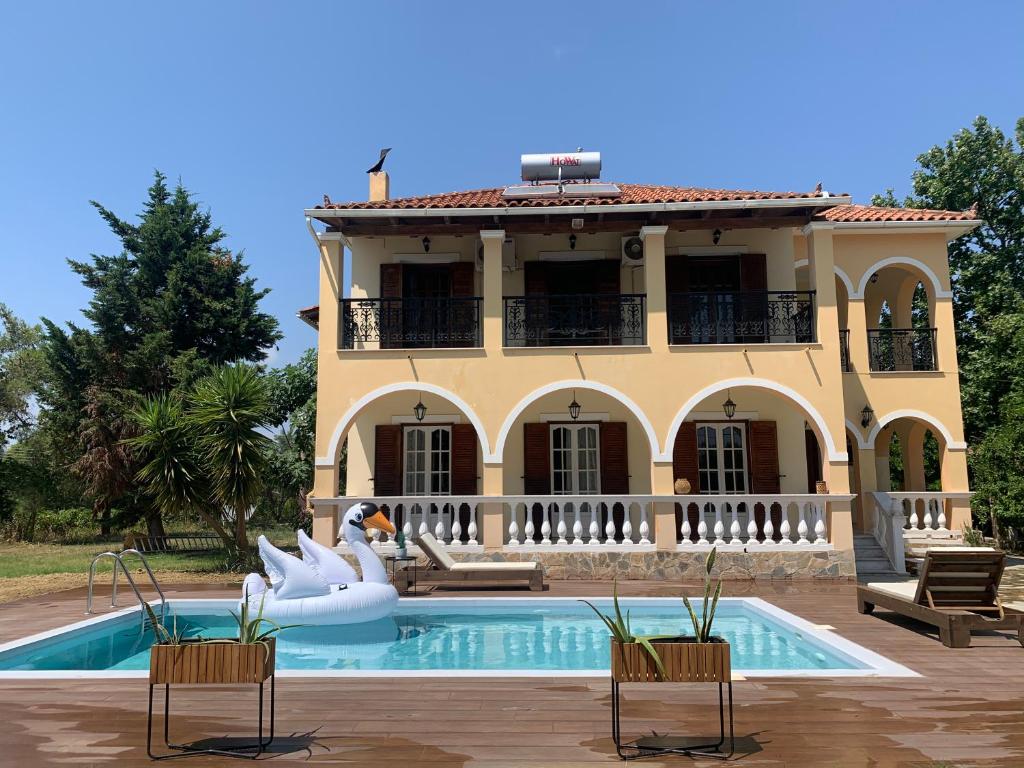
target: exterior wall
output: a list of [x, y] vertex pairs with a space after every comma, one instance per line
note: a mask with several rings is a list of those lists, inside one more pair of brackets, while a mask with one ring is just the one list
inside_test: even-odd
[[[430, 414], [457, 414], [477, 427], [481, 445], [479, 463], [482, 495], [522, 492], [522, 422], [539, 420], [541, 413], [564, 412], [573, 388], [585, 412], [602, 412], [629, 425], [630, 486], [633, 493], [672, 494], [671, 453], [675, 428], [687, 410], [719, 411], [728, 387], [740, 409], [778, 422], [782, 492], [806, 492], [803, 425], [806, 420], [818, 436], [824, 460], [824, 476], [833, 494], [849, 492], [847, 428], [854, 437], [862, 490], [876, 489], [873, 431], [885, 420], [919, 410], [944, 427], [943, 490], [967, 490], [966, 474], [945, 240], [943, 235], [834, 234], [830, 228], [811, 228], [802, 233], [791, 229], [729, 230], [715, 249], [708, 231], [679, 232], [647, 227], [646, 267], [621, 270], [622, 292], [647, 292], [648, 346], [502, 348], [501, 296], [523, 293], [523, 271], [500, 271], [500, 239], [486, 240], [484, 272], [476, 272], [476, 294], [483, 297], [483, 349], [338, 350], [337, 299], [332, 270], [340, 244], [328, 242], [322, 259], [316, 497], [337, 494], [336, 460], [346, 433], [349, 447], [348, 494], [372, 494], [373, 425], [407, 414], [421, 394]], [[819, 340], [810, 344], [667, 345], [665, 318], [664, 257], [679, 253], [698, 255], [739, 252], [767, 253], [768, 290], [815, 289]], [[921, 261], [940, 282], [932, 311], [938, 329], [939, 372], [871, 373], [867, 363], [865, 302], [858, 289], [880, 261], [897, 256]], [[378, 297], [380, 265], [400, 254], [422, 254], [422, 243], [415, 237], [365, 237], [352, 240], [352, 297]], [[537, 258], [541, 251], [569, 251], [566, 235], [517, 235], [518, 264]], [[477, 260], [478, 237], [431, 236], [430, 257], [456, 253], [459, 260]], [[622, 233], [578, 234], [576, 250], [619, 252]], [[830, 534], [838, 548], [852, 547], [848, 506], [831, 509]], [[853, 373], [842, 374], [839, 359], [839, 327], [849, 327]], [[862, 430], [859, 413], [867, 402], [874, 410], [877, 420]], [[670, 504], [657, 515], [666, 526]]]

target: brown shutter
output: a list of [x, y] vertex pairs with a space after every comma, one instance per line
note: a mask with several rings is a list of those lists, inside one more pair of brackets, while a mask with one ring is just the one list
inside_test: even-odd
[[376, 425], [374, 463], [374, 496], [402, 496], [402, 425]]
[[805, 449], [807, 472], [807, 493], [816, 493], [816, 483], [822, 479], [822, 462], [816, 435], [811, 429], [805, 429]]
[[452, 297], [459, 298], [468, 298], [475, 296], [475, 288], [474, 283], [475, 269], [473, 263], [469, 262], [454, 262], [449, 264], [450, 278], [450, 292]]
[[627, 446], [627, 433], [626, 422], [605, 422], [600, 425], [600, 487], [602, 494], [616, 495], [629, 493], [629, 480]]
[[688, 258], [684, 255], [674, 255], [666, 257], [666, 289], [668, 294], [677, 293], [684, 293], [689, 291], [689, 263]]
[[740, 285], [741, 291], [763, 291], [767, 289], [766, 259], [765, 254], [742, 254], [740, 258]]
[[539, 261], [527, 261], [524, 265], [524, 283], [526, 295], [542, 295], [547, 293], [547, 271], [548, 263]]
[[546, 495], [551, 493], [550, 477], [549, 425], [545, 423], [525, 423], [524, 428], [524, 493], [530, 495]]
[[595, 275], [595, 292], [601, 294], [616, 295], [621, 292], [621, 268], [620, 261], [607, 259], [601, 261], [593, 262], [593, 267]]
[[[382, 301], [380, 307], [379, 328], [381, 348], [401, 348], [403, 345], [402, 301]], [[402, 264], [387, 263], [380, 265], [380, 299], [401, 299], [403, 292], [403, 273]]]
[[403, 283], [402, 264], [390, 263], [380, 264], [380, 298], [401, 298], [403, 292], [402, 287]]
[[678, 430], [673, 448], [673, 480], [684, 478], [688, 480], [691, 486], [691, 493], [695, 494], [700, 492], [696, 430], [696, 423], [683, 421]]
[[460, 424], [452, 424], [451, 462], [452, 480], [451, 493], [456, 496], [477, 495], [477, 438], [475, 429], [472, 424]]
[[691, 301], [688, 295], [690, 289], [689, 280], [689, 259], [684, 255], [666, 256], [666, 289], [667, 309], [669, 328], [669, 344], [682, 344], [693, 341], [693, 336], [690, 332]]
[[749, 426], [750, 466], [750, 476], [751, 494], [780, 494], [779, 462], [776, 423], [772, 421], [750, 421]]

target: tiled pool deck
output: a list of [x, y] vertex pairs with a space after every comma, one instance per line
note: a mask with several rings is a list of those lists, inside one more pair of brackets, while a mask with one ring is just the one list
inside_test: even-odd
[[[970, 649], [945, 649], [930, 630], [881, 611], [875, 617], [856, 614], [853, 584], [792, 582], [769, 584], [728, 583], [726, 594], [759, 596], [814, 623], [830, 625], [842, 636], [916, 670], [922, 677], [891, 679], [758, 679], [735, 683], [737, 760], [743, 766], [1024, 766], [1024, 648], [1007, 635], [976, 636]], [[570, 766], [617, 762], [609, 735], [610, 701], [607, 680], [570, 678], [460, 679], [281, 679], [278, 684], [278, 740], [269, 758], [276, 764], [325, 764], [391, 766]], [[145, 753], [146, 686], [143, 680], [60, 680], [56, 681], [0, 681], [0, 764], [16, 766], [83, 765], [150, 766]], [[711, 733], [712, 691], [670, 686], [625, 688], [624, 732], [639, 734], [644, 727], [663, 732]], [[182, 688], [175, 697], [177, 737], [202, 738], [247, 732], [252, 693], [224, 687], [212, 695]], [[71, 591], [0, 606], [0, 643], [76, 621], [83, 614], [84, 590]], [[609, 594], [610, 583], [553, 582], [547, 596]], [[630, 595], [679, 595], [680, 585], [624, 581], [619, 592]], [[233, 597], [236, 591], [207, 586], [168, 586], [168, 597]], [[645, 766], [702, 764], [683, 757], [643, 762]], [[198, 757], [187, 762], [196, 766], [234, 764], [226, 759]]]

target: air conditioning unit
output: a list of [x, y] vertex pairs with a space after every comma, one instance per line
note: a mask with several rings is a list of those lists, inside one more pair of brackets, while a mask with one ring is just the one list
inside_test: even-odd
[[[515, 239], [511, 237], [506, 237], [503, 242], [502, 247], [502, 270], [508, 272], [513, 272], [519, 269], [519, 265], [517, 260]], [[484, 261], [483, 257], [484, 251], [483, 241], [477, 241], [476, 262], [476, 269], [479, 273], [483, 271]]]
[[621, 261], [623, 266], [644, 266], [644, 247], [643, 240], [638, 236], [628, 236], [621, 239]]

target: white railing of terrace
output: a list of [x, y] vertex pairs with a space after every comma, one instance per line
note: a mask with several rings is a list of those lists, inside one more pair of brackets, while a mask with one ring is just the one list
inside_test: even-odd
[[505, 543], [507, 547], [530, 547], [555, 550], [598, 546], [637, 549], [654, 549], [653, 503], [655, 496], [592, 496], [551, 495], [547, 496], [504, 496], [506, 530]]
[[711, 546], [744, 548], [748, 551], [762, 551], [789, 548], [832, 549], [827, 537], [826, 504], [829, 496], [812, 494], [780, 495], [693, 495], [669, 497], [682, 507], [678, 549], [685, 550]]
[[885, 553], [893, 568], [899, 574], [906, 574], [904, 531], [905, 518], [901, 502], [885, 492], [873, 492], [870, 494], [873, 501], [873, 521], [872, 532], [876, 540]]
[[[675, 548], [682, 551], [716, 546], [757, 551], [785, 548], [829, 549], [826, 503], [830, 500], [850, 501], [851, 495], [790, 494], [786, 495], [686, 495], [568, 496], [564, 495], [368, 497], [339, 497], [315, 501], [336, 504], [340, 515], [353, 504], [370, 500], [387, 510], [392, 521], [404, 532], [408, 547], [416, 553], [415, 540], [426, 531], [452, 550], [475, 551], [482, 549], [483, 506], [502, 505], [502, 547], [519, 551], [639, 551], [655, 549], [655, 504], [675, 509]], [[373, 546], [385, 553], [395, 548], [392, 536], [373, 530]]]
[[908, 492], [890, 492], [886, 494], [891, 501], [898, 504], [903, 515], [903, 526], [905, 538], [952, 538], [959, 536], [962, 532], [950, 530], [947, 526], [948, 504], [951, 500], [969, 498], [970, 494], [962, 492], [940, 492], [910, 491]]

